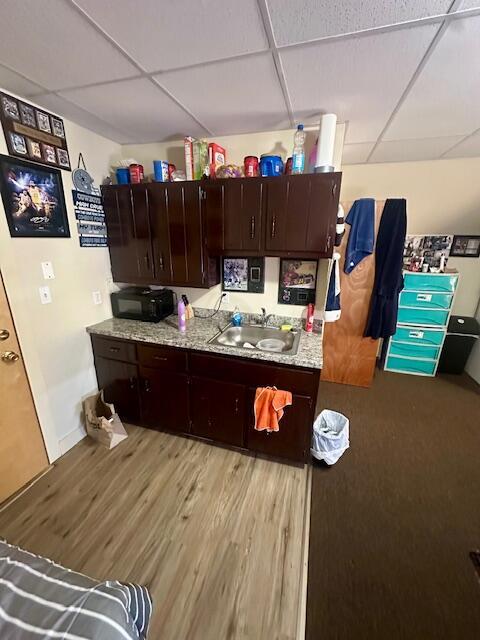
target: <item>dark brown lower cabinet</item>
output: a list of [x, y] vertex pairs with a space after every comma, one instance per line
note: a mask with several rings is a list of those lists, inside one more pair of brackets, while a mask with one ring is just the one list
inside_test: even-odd
[[188, 379], [185, 374], [172, 373], [164, 370], [139, 366], [141, 420], [144, 425], [157, 430], [167, 430], [188, 433], [189, 417], [189, 400]]
[[247, 396], [247, 448], [253, 451], [277, 457], [301, 460], [305, 458], [309, 444], [309, 430], [305, 427], [311, 422], [312, 408], [312, 398], [294, 394], [292, 398], [292, 405], [285, 408], [283, 416], [279, 423], [279, 431], [270, 433], [266, 431], [258, 431], [254, 429], [255, 421], [253, 406], [256, 389], [249, 389]]
[[202, 378], [192, 377], [191, 382], [191, 430], [192, 434], [240, 447], [244, 446], [244, 434], [245, 386], [238, 384]]
[[[121, 420], [134, 422], [153, 429], [189, 434], [266, 455], [304, 463], [308, 458], [320, 372], [303, 368], [297, 368], [238, 357], [203, 353], [170, 347], [96, 336], [92, 338], [99, 388], [104, 388], [106, 400], [114, 403]], [[293, 392], [293, 404], [286, 409], [277, 433], [257, 432], [254, 428], [254, 396], [258, 386], [273, 386]]]
[[107, 402], [114, 404], [116, 411], [124, 421], [136, 422], [140, 419], [138, 393], [138, 377], [136, 365], [102, 357], [96, 356], [95, 360], [98, 385], [99, 389], [104, 389], [104, 397]]

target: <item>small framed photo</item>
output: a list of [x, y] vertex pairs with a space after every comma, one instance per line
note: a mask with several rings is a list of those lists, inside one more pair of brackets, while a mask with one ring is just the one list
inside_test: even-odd
[[51, 133], [51, 128], [49, 115], [39, 110], [36, 110], [36, 116], [38, 127], [39, 130], [44, 132], [47, 133]]
[[40, 143], [27, 137], [26, 141], [27, 141], [28, 154], [31, 159], [39, 161], [42, 161], [42, 153]]
[[11, 132], [9, 134], [12, 147], [15, 153], [21, 155], [27, 155], [27, 148], [26, 141], [24, 137], [18, 134]]
[[53, 116], [51, 116], [51, 120], [52, 128], [53, 135], [64, 139], [65, 138], [65, 134], [63, 122], [62, 120]]
[[300, 305], [305, 306], [311, 303], [315, 303], [318, 261], [313, 260], [293, 259], [280, 259], [280, 271], [278, 297], [278, 304]]
[[3, 114], [8, 118], [18, 121], [20, 120], [20, 116], [18, 104], [16, 100], [9, 96], [2, 94], [1, 99]]
[[42, 153], [43, 159], [46, 163], [53, 164], [57, 164], [57, 160], [56, 156], [55, 149], [53, 146], [42, 143]]
[[58, 160], [58, 164], [63, 168], [70, 168], [70, 164], [68, 152], [65, 150], [61, 149], [57, 147], [56, 149]]
[[224, 257], [222, 260], [222, 291], [236, 291], [254, 293], [264, 293], [264, 258], [248, 258]]
[[480, 236], [476, 235], [475, 236], [465, 235], [455, 235], [453, 241], [450, 253], [450, 257], [455, 257], [476, 258], [480, 257]]
[[20, 102], [19, 105], [20, 113], [20, 117], [22, 124], [33, 128], [37, 128], [37, 125], [35, 117], [35, 112], [34, 108], [29, 105]]

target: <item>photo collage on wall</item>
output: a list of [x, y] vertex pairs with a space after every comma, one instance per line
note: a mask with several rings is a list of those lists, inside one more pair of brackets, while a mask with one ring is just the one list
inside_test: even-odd
[[453, 239], [453, 235], [407, 235], [405, 241], [403, 263], [404, 270], [416, 272], [430, 273], [439, 273], [445, 270], [449, 257]]
[[0, 93], [0, 116], [9, 154], [20, 158], [70, 171], [71, 167], [66, 138], [64, 124], [62, 119], [44, 110], [4, 93]]

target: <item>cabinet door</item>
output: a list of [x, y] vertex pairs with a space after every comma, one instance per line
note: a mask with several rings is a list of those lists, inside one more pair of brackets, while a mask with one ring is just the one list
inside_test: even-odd
[[191, 381], [191, 401], [192, 433], [209, 439], [237, 446], [244, 446], [244, 422], [245, 400], [245, 387], [242, 385], [194, 377]]
[[107, 187], [102, 190], [104, 201], [113, 279], [118, 282], [145, 283], [153, 282], [154, 276], [154, 269], [151, 245], [150, 229], [146, 191], [145, 185]]
[[255, 389], [249, 389], [247, 404], [248, 410], [247, 447], [251, 450], [277, 457], [289, 459], [293, 461], [304, 462], [311, 438], [313, 419], [312, 401], [310, 397], [299, 395], [293, 395], [292, 405], [285, 408], [283, 416], [279, 423], [279, 431], [270, 433], [266, 431], [258, 431], [254, 429], [255, 422], [254, 409]]
[[152, 183], [147, 186], [147, 196], [151, 230], [153, 259], [155, 274], [155, 283], [167, 285], [172, 283], [172, 276], [170, 250], [170, 227], [167, 186], [161, 183]]
[[142, 425], [159, 430], [166, 430], [187, 433], [189, 429], [189, 415], [188, 380], [186, 375], [141, 366], [139, 368], [141, 413]]
[[225, 251], [237, 251], [260, 252], [262, 245], [262, 238], [263, 180], [255, 178], [227, 180], [225, 188], [224, 247]]
[[224, 248], [224, 228], [225, 206], [225, 188], [228, 180], [216, 179], [205, 182], [202, 186], [201, 191], [203, 209], [205, 213], [206, 235], [206, 245], [211, 255], [222, 255]]
[[340, 175], [335, 173], [328, 174], [312, 174], [267, 180], [267, 212], [266, 249], [279, 253], [295, 254], [305, 252], [317, 254], [321, 257], [331, 256], [332, 250], [338, 204]]
[[104, 397], [107, 402], [114, 404], [116, 411], [122, 420], [137, 423], [139, 419], [138, 377], [136, 365], [114, 360], [107, 359], [102, 357], [95, 357], [95, 365], [97, 374], [98, 388], [104, 390]]

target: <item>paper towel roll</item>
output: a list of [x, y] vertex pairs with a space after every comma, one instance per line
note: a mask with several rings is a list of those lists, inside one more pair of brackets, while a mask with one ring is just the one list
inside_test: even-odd
[[317, 146], [317, 152], [315, 166], [315, 170], [322, 169], [328, 171], [333, 171], [333, 159], [335, 138], [337, 118], [336, 114], [326, 114], [321, 117], [319, 128], [319, 138]]

